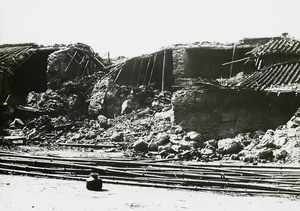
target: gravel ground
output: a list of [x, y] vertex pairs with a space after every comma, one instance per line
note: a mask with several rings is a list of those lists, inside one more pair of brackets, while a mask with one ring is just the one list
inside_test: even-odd
[[99, 192], [95, 192], [86, 190], [84, 182], [42, 178], [37, 178], [22, 176], [0, 175], [0, 204], [1, 210], [8, 211], [17, 211], [36, 210], [40, 211], [53, 210], [71, 211], [80, 210], [154, 210], [231, 210], [229, 211], [241, 210], [245, 211], [270, 210], [274, 211], [279, 210], [299, 211], [300, 205], [300, 197], [288, 197], [248, 195], [236, 195], [206, 192], [202, 192], [179, 190], [174, 190], [154, 188], [120, 185], [104, 184], [103, 191]]

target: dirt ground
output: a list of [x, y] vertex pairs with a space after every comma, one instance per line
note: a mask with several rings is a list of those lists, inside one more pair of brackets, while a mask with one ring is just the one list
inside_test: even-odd
[[22, 176], [0, 175], [0, 204], [1, 210], [8, 211], [17, 211], [36, 210], [40, 211], [53, 210], [73, 211], [78, 210], [152, 210], [226, 210], [234, 211], [239, 210], [247, 211], [268, 210], [276, 211], [283, 210], [295, 211], [300, 209], [300, 197], [288, 197], [252, 195], [236, 195], [219, 193], [164, 189], [160, 188], [152, 188], [122, 185], [104, 184], [101, 192], [88, 191], [85, 187], [85, 182], [42, 178], [37, 178]]

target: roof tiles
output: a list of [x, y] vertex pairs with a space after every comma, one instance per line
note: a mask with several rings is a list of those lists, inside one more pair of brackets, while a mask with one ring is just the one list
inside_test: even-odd
[[294, 84], [299, 84], [300, 82], [300, 60], [296, 61], [277, 64], [276, 64], [267, 68], [257, 71], [241, 81], [240, 80], [239, 84], [235, 86], [240, 89], [245, 89], [260, 90], [264, 91], [269, 90], [273, 87], [284, 86]]
[[36, 49], [36, 45], [34, 44], [16, 44], [14, 45], [1, 45], [0, 48], [0, 63], [2, 63], [11, 66], [9, 65], [14, 65], [24, 60], [30, 56]]
[[275, 38], [274, 38], [265, 44], [257, 47], [248, 53], [255, 57], [264, 56], [262, 55], [271, 54], [295, 54], [300, 55], [300, 41], [296, 40], [292, 38], [284, 37], [277, 37]]

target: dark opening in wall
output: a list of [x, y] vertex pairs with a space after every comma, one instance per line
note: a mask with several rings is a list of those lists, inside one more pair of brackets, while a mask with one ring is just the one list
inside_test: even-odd
[[185, 50], [184, 57], [184, 67], [185, 77], [203, 77], [211, 79], [222, 78], [227, 78], [231, 75], [233, 76], [242, 71], [249, 73], [255, 70], [254, 65], [252, 64], [244, 64], [244, 62], [240, 62], [229, 65], [221, 65], [230, 61], [244, 58], [246, 53], [248, 52], [253, 48], [243, 47], [238, 47], [224, 48], [200, 47], [198, 48], [189, 48]]
[[54, 51], [42, 51], [36, 50], [36, 52], [31, 55], [27, 60], [22, 63], [14, 70], [14, 74], [11, 79], [10, 84], [11, 94], [17, 96], [24, 96], [26, 97], [28, 93], [32, 91], [39, 92], [43, 92], [47, 90], [47, 77], [46, 73], [47, 69], [47, 59], [49, 54]]
[[[169, 90], [174, 83], [173, 72], [173, 66], [172, 49], [167, 49], [169, 50], [164, 50], [153, 54], [148, 56], [142, 57], [133, 58], [129, 60], [127, 60], [125, 64], [120, 70], [116, 77], [116, 83], [124, 85], [133, 86], [146, 85], [150, 83], [154, 83], [156, 88], [161, 90], [163, 85], [165, 90]], [[164, 83], [162, 82], [162, 78], [164, 78]]]

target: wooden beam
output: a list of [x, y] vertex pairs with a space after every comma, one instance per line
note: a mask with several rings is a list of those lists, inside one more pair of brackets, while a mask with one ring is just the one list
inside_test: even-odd
[[[74, 61], [79, 64], [81, 63], [74, 57]], [[68, 56], [72, 59], [73, 56], [71, 54], [67, 53]], [[78, 55], [78, 54], [77, 53], [77, 55]]]
[[87, 58], [86, 62], [82, 75], [84, 75], [87, 67], [89, 63], [89, 60]]
[[142, 69], [143, 61], [143, 59], [141, 59], [139, 71], [137, 82], [137, 87], [139, 84], [139, 82]]
[[80, 74], [79, 70], [82, 69], [83, 63], [84, 65], [85, 57], [86, 56], [83, 56], [81, 62], [80, 61], [79, 66], [77, 70], [77, 76]]
[[135, 70], [136, 65], [136, 61], [135, 59], [134, 64], [131, 76], [130, 85], [131, 86], [132, 85], [133, 77]]
[[162, 76], [162, 92], [164, 92], [165, 88], [165, 71], [166, 57], [166, 49], [164, 52], [163, 61]]
[[143, 83], [144, 86], [145, 84], [149, 70], [150, 65], [151, 61], [151, 58], [153, 57], [149, 57], [149, 59], [147, 65], [146, 71]]
[[148, 83], [149, 86], [151, 82], [151, 81], [155, 66], [157, 57], [157, 53], [155, 53], [154, 60], [151, 72]]
[[[232, 57], [232, 61], [234, 61], [236, 48], [236, 45], [234, 45], [233, 50]], [[234, 63], [231, 63], [230, 72], [230, 78], [232, 76], [233, 68]]]
[[251, 57], [247, 57], [245, 58], [244, 58], [232, 61], [228, 62], [222, 64], [222, 66], [229, 65], [229, 64], [241, 62], [249, 59]]
[[116, 83], [119, 77], [119, 76], [121, 73], [123, 69], [123, 66], [122, 66], [119, 71], [114, 81]]
[[99, 61], [97, 57], [96, 57], [91, 53], [88, 51], [86, 51], [82, 49], [75, 47], [73, 48], [84, 52], [89, 56], [91, 60], [95, 60], [94, 61], [105, 69], [106, 68], [104, 64], [100, 61]]
[[77, 50], [72, 57], [64, 71], [66, 72], [69, 68], [70, 65], [74, 59], [77, 53]]

